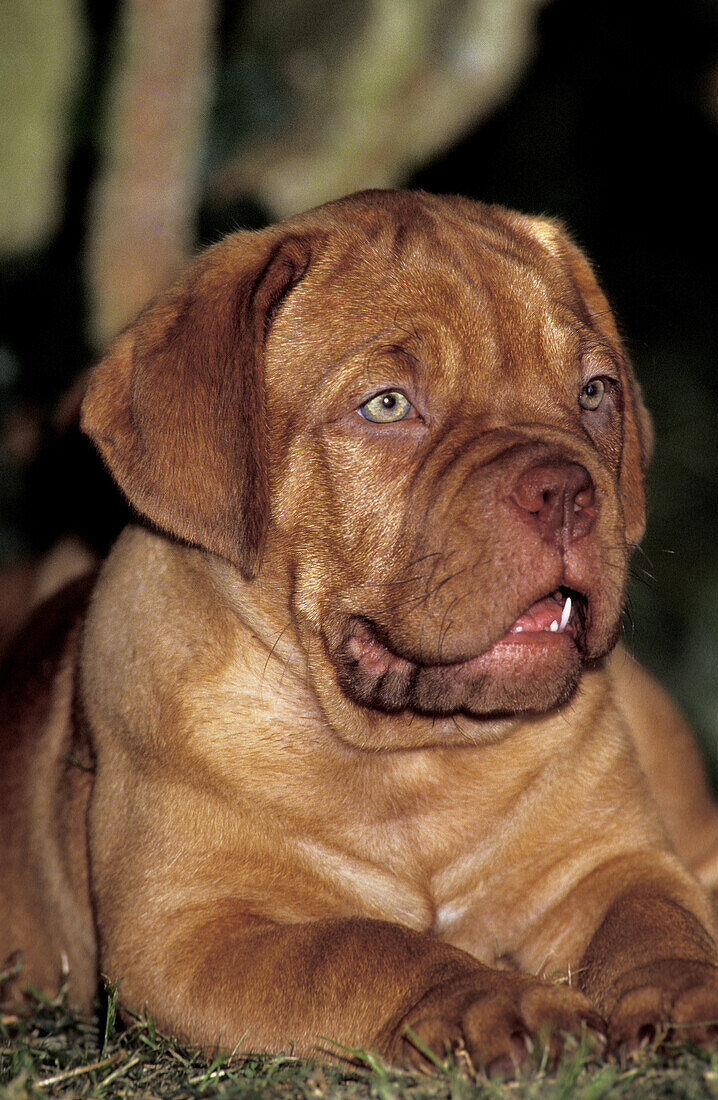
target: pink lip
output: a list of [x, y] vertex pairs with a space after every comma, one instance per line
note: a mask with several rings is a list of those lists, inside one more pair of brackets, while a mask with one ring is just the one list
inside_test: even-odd
[[568, 634], [574, 639], [576, 632], [576, 622], [573, 604], [570, 596], [565, 596], [558, 591], [536, 602], [518, 617], [496, 644], [533, 639], [538, 635], [557, 635]]

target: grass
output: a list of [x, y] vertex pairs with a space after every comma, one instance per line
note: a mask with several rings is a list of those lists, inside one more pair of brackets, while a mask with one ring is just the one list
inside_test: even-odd
[[150, 1018], [136, 1018], [127, 1026], [119, 1026], [115, 1020], [116, 995], [110, 990], [106, 1004], [90, 1017], [76, 1014], [67, 1007], [62, 997], [52, 1002], [37, 995], [25, 1014], [0, 1016], [0, 1099], [5, 1100], [37, 1100], [42, 1097], [135, 1098], [183, 1100], [196, 1097], [277, 1100], [504, 1100], [600, 1100], [623, 1097], [651, 1098], [678, 1097], [687, 1100], [718, 1097], [718, 1051], [706, 1051], [685, 1046], [643, 1050], [625, 1060], [597, 1060], [583, 1043], [551, 1071], [537, 1054], [533, 1065], [512, 1082], [493, 1081], [455, 1065], [437, 1066], [432, 1076], [404, 1074], [389, 1069], [371, 1055], [361, 1054], [360, 1065], [344, 1068], [294, 1059], [291, 1055], [217, 1054], [210, 1060], [157, 1033]]

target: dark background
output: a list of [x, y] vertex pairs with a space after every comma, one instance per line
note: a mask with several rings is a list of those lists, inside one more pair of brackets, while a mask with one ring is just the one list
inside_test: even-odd
[[[535, 58], [512, 96], [450, 150], [403, 182], [438, 192], [454, 192], [560, 218], [592, 258], [616, 311], [655, 422], [657, 446], [651, 473], [649, 527], [643, 548], [636, 556], [625, 640], [664, 681], [689, 713], [717, 770], [718, 764], [718, 416], [718, 279], [716, 217], [716, 164], [718, 160], [718, 6], [708, 0], [661, 4], [605, 0], [601, 5], [557, 0], [540, 10]], [[30, 407], [43, 424], [43, 444], [29, 462], [0, 457], [0, 552], [6, 562], [42, 552], [69, 529], [103, 552], [123, 521], [125, 511], [91, 451], [76, 431], [53, 427], [51, 409], [94, 355], [87, 340], [86, 305], [80, 261], [86, 226], [88, 194], [97, 166], [100, 137], [97, 112], [112, 46], [117, 3], [89, 4], [90, 64], [71, 122], [72, 138], [65, 178], [64, 219], [50, 241], [33, 253], [4, 258], [0, 267], [0, 369], [0, 400], [5, 414]], [[248, 194], [229, 203], [205, 202], [197, 215], [196, 244], [207, 243], [229, 228], [260, 226], [270, 214]], [[226, 3], [218, 30], [222, 66], [210, 144], [216, 153], [230, 142], [223, 105], [231, 85], [231, 58], [224, 37], [232, 10]], [[266, 99], [266, 82], [259, 72], [255, 89], [245, 80], [242, 94]], [[279, 90], [272, 101], [277, 112], [284, 110]]]

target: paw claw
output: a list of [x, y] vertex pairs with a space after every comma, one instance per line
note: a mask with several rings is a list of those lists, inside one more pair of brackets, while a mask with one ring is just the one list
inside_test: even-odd
[[635, 987], [623, 993], [609, 1017], [609, 1046], [614, 1050], [621, 1048], [630, 1052], [646, 1045], [657, 1046], [669, 1038], [678, 1042], [686, 1041], [708, 1046], [718, 1041], [718, 973], [714, 967], [705, 967], [691, 975], [694, 984], [686, 983], [685, 968], [676, 965], [671, 971], [663, 970], [662, 981]]
[[380, 1038], [378, 1044], [391, 1061], [412, 1069], [440, 1070], [448, 1058], [460, 1068], [486, 1071], [490, 1076], [515, 1077], [528, 1060], [557, 1063], [564, 1053], [587, 1043], [589, 1050], [598, 1051], [606, 1047], [605, 1023], [584, 995], [568, 986], [548, 983], [525, 975], [492, 975], [474, 984], [473, 976], [441, 985], [429, 991], [385, 1038], [386, 1047]]

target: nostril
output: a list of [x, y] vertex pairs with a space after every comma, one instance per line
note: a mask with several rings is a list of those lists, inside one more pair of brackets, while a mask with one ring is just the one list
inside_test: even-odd
[[515, 483], [511, 495], [512, 501], [534, 526], [545, 541], [572, 541], [582, 537], [591, 530], [595, 513], [595, 491], [593, 482], [587, 470], [577, 463], [545, 463], [531, 467], [520, 474]]
[[520, 507], [531, 514], [537, 516], [554, 507], [557, 501], [557, 493], [553, 490], [545, 490], [536, 494], [524, 493], [515, 498]]
[[592, 507], [595, 502], [595, 493], [593, 483], [576, 493], [574, 504], [575, 511], [579, 511], [583, 509]]

